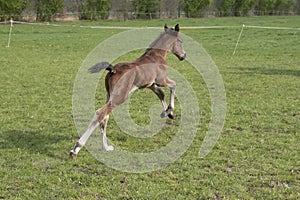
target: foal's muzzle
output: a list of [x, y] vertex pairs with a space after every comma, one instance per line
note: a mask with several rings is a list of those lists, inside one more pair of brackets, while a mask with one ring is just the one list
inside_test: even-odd
[[179, 55], [177, 56], [180, 61], [183, 61], [186, 57], [186, 53], [182, 54], [184, 55]]

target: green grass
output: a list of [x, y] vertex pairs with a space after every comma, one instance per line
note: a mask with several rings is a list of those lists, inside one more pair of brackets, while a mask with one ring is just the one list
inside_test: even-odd
[[[0, 177], [0, 199], [164, 199], [298, 199], [300, 195], [300, 127], [300, 30], [244, 29], [236, 54], [232, 55], [242, 24], [268, 26], [299, 27], [300, 17], [252, 17], [250, 18], [228, 18], [134, 21], [119, 22], [115, 21], [72, 23], [75, 27], [60, 27], [29, 25], [14, 25], [10, 49], [6, 48], [9, 29], [8, 25], [0, 25], [0, 59], [1, 63], [0, 82]], [[86, 56], [98, 43], [123, 30], [79, 28], [79, 25], [140, 26], [163, 26], [166, 21], [170, 26], [178, 22], [183, 26], [235, 26], [231, 28], [215, 29], [187, 29], [182, 32], [202, 44], [217, 65], [226, 87], [227, 105], [226, 123], [218, 142], [209, 155], [202, 159], [198, 159], [198, 153], [210, 120], [210, 102], [209, 93], [202, 78], [188, 62], [179, 63], [174, 56], [168, 56], [169, 64], [181, 73], [190, 83], [197, 94], [201, 115], [199, 128], [193, 143], [184, 155], [165, 169], [149, 173], [135, 174], [116, 171], [99, 162], [84, 148], [75, 160], [69, 160], [68, 153], [78, 138], [72, 115], [72, 100], [73, 84], [78, 70]], [[174, 124], [153, 137], [145, 139], [138, 139], [123, 133], [117, 126], [112, 116], [108, 125], [108, 137], [118, 146], [131, 152], [150, 152], [158, 149], [170, 141], [178, 129], [180, 116], [180, 108], [176, 106], [177, 119]], [[141, 90], [132, 95], [131, 114], [136, 123], [142, 125], [149, 123], [148, 109], [154, 104], [158, 103], [157, 97], [147, 90]], [[105, 97], [103, 83], [101, 79], [95, 99], [97, 106], [103, 105]], [[129, 61], [140, 55], [141, 51], [135, 51], [118, 59]], [[150, 100], [144, 101], [145, 96]]]

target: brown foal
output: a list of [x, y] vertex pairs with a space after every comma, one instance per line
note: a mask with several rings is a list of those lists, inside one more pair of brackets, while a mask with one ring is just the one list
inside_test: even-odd
[[[113, 67], [113, 66], [106, 62], [102, 62], [95, 65], [88, 70], [92, 73], [100, 72], [100, 70], [105, 69], [109, 71], [105, 79], [105, 85], [107, 93], [107, 100], [105, 105], [101, 108], [97, 110], [90, 124], [85, 132], [78, 141], [73, 149], [70, 153], [71, 158], [75, 157], [91, 135], [95, 128], [100, 127], [100, 131], [102, 138], [102, 149], [108, 151], [113, 150], [114, 146], [109, 146], [107, 142], [106, 131], [106, 127], [109, 117], [109, 115], [115, 107], [126, 101], [130, 93], [136, 89], [147, 88], [151, 89], [158, 97], [162, 103], [163, 109], [161, 116], [162, 118], [167, 116], [172, 119], [174, 118], [174, 99], [176, 84], [175, 82], [167, 77], [167, 71], [168, 65], [165, 59], [170, 50], [180, 60], [185, 60], [186, 54], [182, 47], [182, 40], [179, 34], [179, 25], [177, 24], [174, 29], [170, 29], [165, 24], [164, 31], [149, 47], [143, 55], [133, 62], [123, 63], [119, 63]], [[168, 87], [170, 90], [170, 101], [168, 106], [165, 101], [165, 95], [161, 87]]]

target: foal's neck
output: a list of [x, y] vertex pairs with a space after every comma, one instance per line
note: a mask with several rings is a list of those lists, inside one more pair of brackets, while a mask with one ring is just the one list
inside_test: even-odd
[[149, 47], [146, 51], [142, 56], [149, 56], [158, 58], [163, 59], [165, 59], [167, 55], [171, 48], [172, 43], [173, 43], [176, 38], [172, 35], [165, 32], [162, 32], [159, 37], [151, 43]]
[[146, 53], [147, 53], [151, 55], [161, 57], [165, 59], [168, 53], [168, 51], [163, 49], [159, 49], [151, 48], [149, 49], [148, 49]]
[[168, 53], [168, 51], [167, 50], [159, 49], [152, 48], [148, 48], [146, 51], [141, 57], [147, 56], [149, 57], [153, 57], [155, 59], [159, 58], [161, 59], [165, 59]]

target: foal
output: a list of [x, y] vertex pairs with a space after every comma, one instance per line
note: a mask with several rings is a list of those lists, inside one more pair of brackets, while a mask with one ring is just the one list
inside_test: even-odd
[[[145, 88], [149, 88], [157, 95], [161, 102], [163, 107], [163, 111], [161, 114], [162, 119], [167, 116], [172, 119], [174, 118], [173, 108], [174, 110], [174, 99], [176, 84], [175, 82], [168, 78], [166, 73], [168, 66], [165, 59], [170, 50], [181, 61], [185, 59], [186, 54], [182, 47], [182, 40], [179, 34], [179, 25], [177, 24], [174, 29], [169, 29], [165, 24], [164, 31], [149, 47], [143, 55], [133, 62], [125, 63], [119, 63], [113, 67], [113, 66], [106, 62], [102, 62], [95, 65], [88, 70], [92, 73], [96, 73], [103, 69], [105, 69], [109, 71], [105, 79], [105, 85], [107, 93], [107, 100], [105, 105], [101, 108], [97, 110], [90, 124], [85, 132], [76, 144], [74, 148], [70, 153], [71, 158], [75, 157], [86, 142], [96, 127], [100, 126], [100, 131], [102, 138], [102, 149], [108, 151], [113, 150], [114, 146], [109, 146], [107, 142], [106, 131], [106, 127], [109, 115], [115, 107], [126, 101], [130, 93], [136, 89]], [[165, 99], [165, 95], [163, 91], [160, 87], [168, 87], [170, 90], [170, 100], [169, 105], [166, 104]]]

